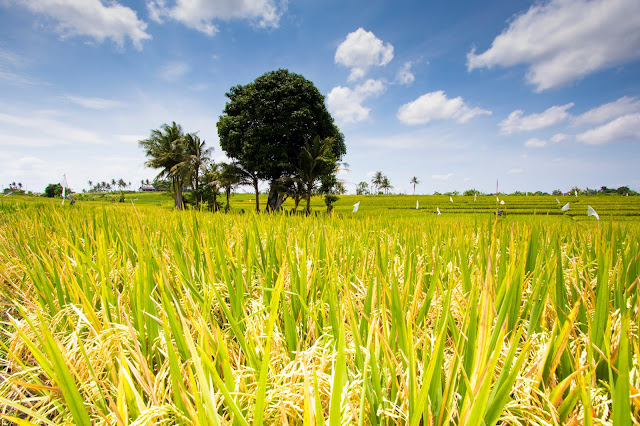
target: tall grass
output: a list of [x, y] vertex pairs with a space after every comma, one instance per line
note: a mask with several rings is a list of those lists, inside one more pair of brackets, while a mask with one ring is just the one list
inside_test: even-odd
[[158, 424], [202, 425], [291, 424], [426, 425], [467, 424], [637, 424], [640, 413], [640, 373], [638, 281], [640, 276], [640, 231], [636, 223], [575, 223], [548, 217], [495, 222], [492, 217], [362, 218], [289, 217], [278, 215], [221, 215], [101, 206], [97, 208], [24, 208], [0, 214], [0, 302], [2, 307], [0, 353], [0, 420], [20, 424], [94, 424], [127, 425]]

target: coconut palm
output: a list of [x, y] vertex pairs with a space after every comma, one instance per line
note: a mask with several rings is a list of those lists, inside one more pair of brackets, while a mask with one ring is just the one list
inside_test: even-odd
[[225, 213], [228, 213], [230, 206], [230, 196], [233, 189], [239, 185], [247, 184], [251, 183], [242, 172], [239, 168], [237, 163], [220, 163], [220, 172], [218, 178], [221, 188], [224, 188], [226, 200]]
[[384, 178], [384, 176], [381, 171], [377, 171], [371, 181], [373, 189], [374, 188], [375, 188], [372, 193], [377, 194], [380, 188]]
[[183, 209], [183, 200], [184, 168], [178, 166], [185, 161], [186, 156], [184, 140], [184, 134], [181, 126], [172, 121], [172, 125], [163, 124], [160, 129], [156, 129], [152, 130], [149, 139], [139, 140], [139, 146], [143, 148], [148, 159], [145, 164], [146, 166], [161, 170], [157, 177], [167, 177], [171, 179], [174, 195], [175, 209]]
[[185, 135], [184, 140], [187, 157], [185, 160], [190, 168], [189, 172], [192, 183], [192, 186], [196, 192], [199, 190], [199, 176], [200, 172], [210, 160], [210, 155], [214, 148], [206, 148], [206, 142], [200, 139], [197, 133], [189, 133]]
[[308, 215], [310, 211], [311, 196], [317, 180], [326, 172], [336, 164], [332, 152], [333, 138], [327, 138], [323, 139], [316, 135], [311, 144], [306, 143], [299, 154], [298, 165], [293, 166], [296, 175], [304, 182], [306, 193], [306, 204], [305, 211]]
[[415, 196], [415, 186], [420, 183], [417, 177], [414, 176], [409, 183], [413, 185], [413, 193]]
[[379, 188], [384, 190], [385, 194], [388, 194], [389, 190], [394, 188], [393, 187], [389, 180], [386, 176], [383, 176], [382, 182], [379, 186]]

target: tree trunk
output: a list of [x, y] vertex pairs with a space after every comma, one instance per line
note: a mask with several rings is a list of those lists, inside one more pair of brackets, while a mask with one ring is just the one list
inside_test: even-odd
[[294, 198], [294, 208], [293, 210], [294, 214], [297, 214], [297, 211], [301, 197], [298, 195], [297, 194]]
[[217, 210], [217, 187], [214, 186], [213, 189], [213, 204], [212, 208], [213, 212], [216, 212]]
[[195, 171], [195, 197], [195, 202], [196, 210], [200, 205], [200, 201], [197, 197], [201, 196], [199, 192], [199, 167], [197, 167]]
[[267, 201], [267, 211], [276, 212], [280, 210], [283, 203], [285, 199], [284, 194], [277, 191], [273, 182], [270, 184], [270, 189]]
[[311, 193], [311, 190], [308, 190], [305, 199], [306, 197], [306, 204], [305, 211], [307, 215], [310, 214]]
[[259, 194], [259, 186], [258, 188], [259, 182], [257, 178], [253, 177], [253, 185], [255, 193], [256, 212], [260, 213]]
[[174, 187], [175, 201], [175, 208], [179, 210], [183, 210], [183, 200], [182, 187], [182, 183], [179, 177], [173, 177], [172, 179]]
[[226, 201], [225, 209], [225, 213], [229, 213], [228, 212], [230, 208], [230, 200], [231, 186], [227, 186], [225, 189]]

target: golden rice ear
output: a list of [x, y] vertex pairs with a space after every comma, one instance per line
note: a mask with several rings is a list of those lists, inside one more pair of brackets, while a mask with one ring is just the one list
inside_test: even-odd
[[[414, 197], [367, 197], [359, 214], [350, 214], [356, 197], [338, 201], [334, 217], [211, 213], [193, 210], [181, 212], [144, 203], [144, 196], [162, 198], [156, 194], [139, 194], [136, 205], [81, 201], [73, 210], [53, 200], [10, 198], [0, 208], [0, 421], [30, 424], [179, 424], [183, 425], [316, 424], [552, 424], [627, 423], [638, 416], [638, 272], [640, 268], [640, 231], [635, 220], [606, 222], [606, 215], [634, 209], [632, 201], [589, 199], [588, 216], [575, 215], [576, 224], [561, 216], [555, 197], [528, 196], [526, 203], [544, 203], [551, 216], [522, 215], [517, 206], [526, 197], [509, 197], [509, 217], [497, 219], [494, 197], [459, 196], [452, 206], [445, 196], [421, 196], [422, 211], [413, 210]], [[461, 213], [466, 209], [484, 209], [482, 214]], [[438, 217], [443, 200], [449, 208]]]

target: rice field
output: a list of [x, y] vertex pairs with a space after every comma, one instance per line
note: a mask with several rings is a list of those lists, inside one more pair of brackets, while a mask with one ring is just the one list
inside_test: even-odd
[[[526, 197], [505, 197], [508, 217], [495, 218], [495, 197], [457, 197], [452, 204], [447, 197], [341, 197], [332, 217], [253, 214], [249, 197], [233, 199], [235, 213], [226, 215], [195, 211], [175, 212], [159, 206], [87, 202], [71, 207], [43, 200], [3, 202], [0, 208], [0, 424], [193, 425], [396, 425], [496, 424], [501, 425], [623, 425], [640, 424], [640, 323], [638, 289], [640, 274], [640, 206], [634, 197], [596, 197], [573, 200], [571, 214], [560, 215], [555, 197], [542, 197], [549, 208], [522, 207]], [[587, 203], [599, 211], [600, 221], [586, 215]], [[350, 214], [352, 204], [362, 199], [359, 215]]]

